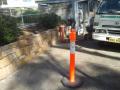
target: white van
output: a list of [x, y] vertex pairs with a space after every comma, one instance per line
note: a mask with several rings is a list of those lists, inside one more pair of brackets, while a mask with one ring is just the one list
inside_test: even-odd
[[103, 0], [99, 6], [94, 19], [94, 26], [95, 32], [93, 34], [93, 39], [95, 40], [109, 42], [116, 43], [120, 43], [120, 0]]

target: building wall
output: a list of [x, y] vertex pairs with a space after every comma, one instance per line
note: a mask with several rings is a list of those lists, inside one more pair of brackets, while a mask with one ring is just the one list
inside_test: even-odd
[[67, 17], [68, 9], [68, 5], [66, 4], [50, 4], [46, 6], [41, 6], [43, 5], [39, 4], [39, 8], [42, 12], [43, 13], [54, 13], [58, 15], [59, 17], [60, 15], [62, 19], [66, 19], [68, 16]]
[[21, 7], [29, 7], [27, 8], [33, 7], [37, 7], [37, 3], [36, 5], [35, 0], [7, 0], [7, 5], [3, 4], [2, 6], [1, 4], [1, 8], [8, 8]]
[[55, 13], [59, 16], [61, 16], [62, 19], [66, 19], [67, 17], [67, 7], [63, 7], [65, 6], [61, 7], [60, 7], [55, 10], [54, 11], [52, 7], [51, 11]]

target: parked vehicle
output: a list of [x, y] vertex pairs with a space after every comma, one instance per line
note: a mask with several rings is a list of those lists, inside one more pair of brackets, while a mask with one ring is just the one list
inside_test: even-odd
[[120, 0], [103, 0], [99, 6], [95, 16], [94, 22], [94, 26], [95, 32], [93, 34], [93, 39], [95, 40], [109, 42], [116, 43], [120, 43]]

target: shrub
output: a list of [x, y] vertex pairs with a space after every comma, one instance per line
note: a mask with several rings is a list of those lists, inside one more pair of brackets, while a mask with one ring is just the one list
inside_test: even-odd
[[37, 23], [39, 18], [39, 17], [38, 13], [39, 15], [39, 11], [31, 9], [27, 9], [29, 10], [26, 10], [23, 14], [24, 23]]
[[39, 26], [43, 28], [49, 29], [54, 28], [60, 23], [61, 19], [59, 16], [53, 13], [49, 13], [51, 14], [44, 14], [40, 15], [39, 20]]
[[[23, 16], [24, 23], [38, 23], [39, 15], [26, 15], [28, 16]], [[21, 17], [18, 19], [21, 20]]]
[[62, 19], [60, 20], [60, 24], [65, 24], [66, 26], [68, 22], [66, 21], [68, 20]]
[[39, 11], [37, 10], [29, 9], [24, 11], [23, 15], [34, 14], [39, 14]]
[[0, 16], [0, 44], [3, 44], [1, 45], [5, 44], [15, 41], [20, 33], [20, 31], [17, 27], [17, 23], [15, 22], [17, 22], [15, 18], [9, 16], [1, 15]]

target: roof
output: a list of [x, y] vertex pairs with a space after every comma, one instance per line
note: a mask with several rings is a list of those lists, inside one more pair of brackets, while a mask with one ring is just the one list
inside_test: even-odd
[[[68, 3], [72, 1], [74, 1], [72, 0], [49, 0], [43, 1], [45, 0], [36, 0], [36, 2], [41, 3], [53, 4], [62, 3]], [[88, 1], [86, 0], [74, 0], [75, 1]]]
[[41, 3], [46, 3], [50, 4], [61, 3], [65, 3], [70, 1], [68, 0], [54, 0], [42, 1], [36, 0], [36, 2]]

